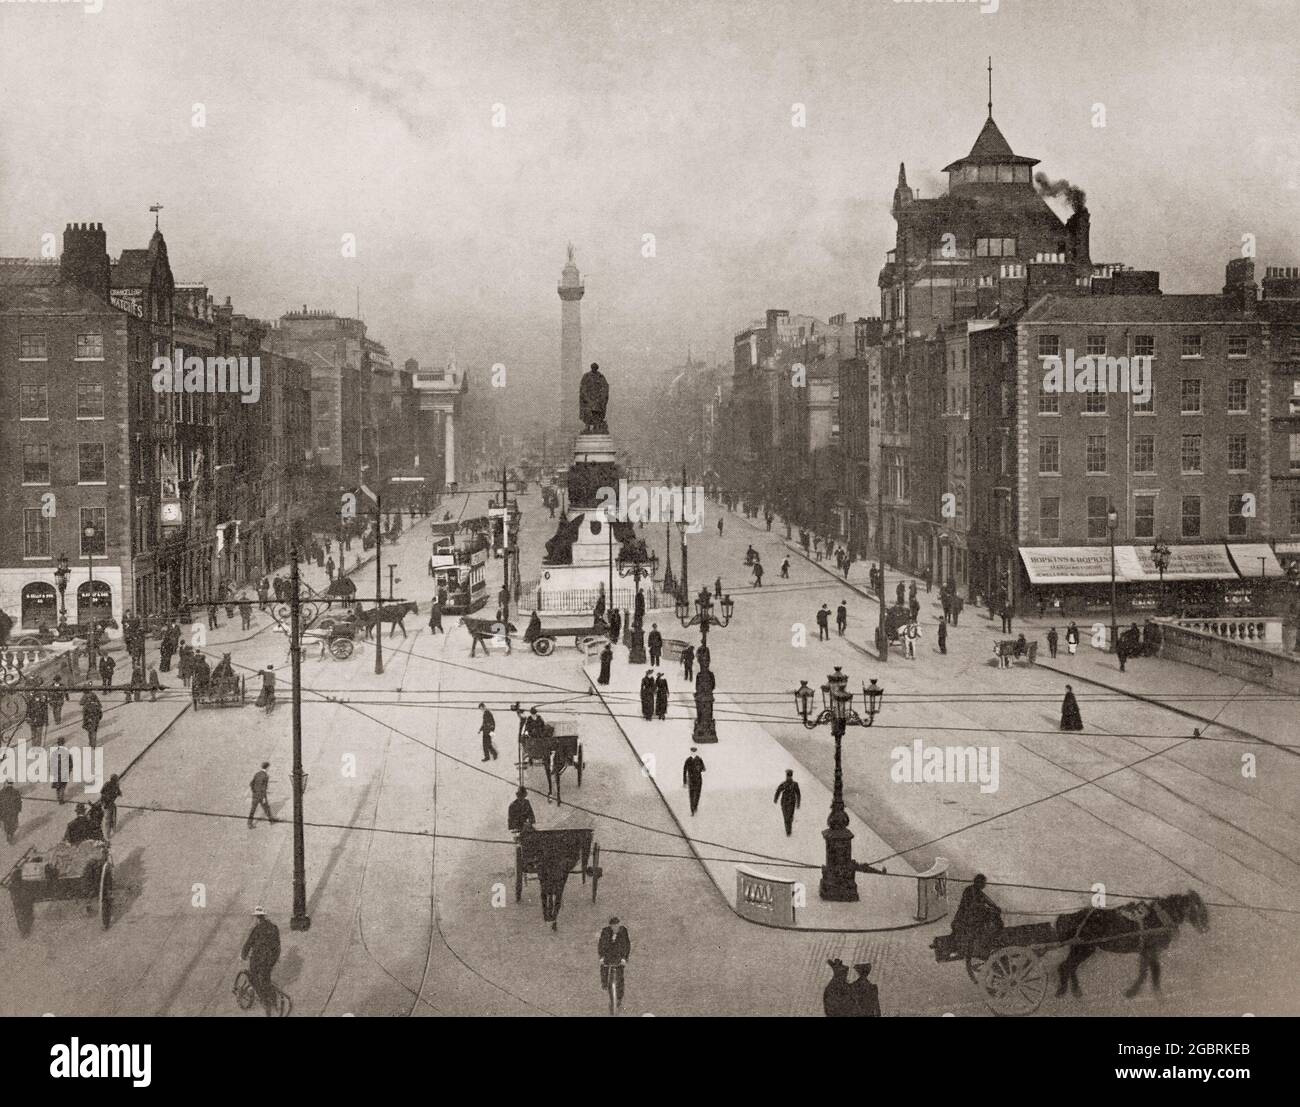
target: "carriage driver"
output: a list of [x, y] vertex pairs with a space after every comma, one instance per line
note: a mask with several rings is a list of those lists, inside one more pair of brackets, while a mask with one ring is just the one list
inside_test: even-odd
[[507, 817], [508, 829], [511, 833], [518, 833], [524, 830], [530, 830], [534, 828], [535, 818], [534, 811], [527, 797], [527, 790], [521, 786], [517, 791], [515, 800], [509, 805]]
[[979, 872], [964, 891], [952, 919], [951, 931], [954, 947], [967, 951], [981, 935], [1003, 928], [1001, 908], [983, 891], [988, 879]]

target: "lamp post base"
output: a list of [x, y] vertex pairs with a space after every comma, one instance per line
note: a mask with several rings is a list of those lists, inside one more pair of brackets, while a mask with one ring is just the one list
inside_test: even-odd
[[692, 737], [692, 743], [699, 745], [704, 744], [713, 744], [718, 742], [715, 726], [712, 719], [702, 720], [697, 716], [694, 722]]
[[646, 664], [647, 657], [644, 642], [644, 632], [638, 629], [633, 632], [631, 644], [629, 648], [629, 663], [638, 666]]
[[857, 902], [859, 898], [856, 882], [856, 867], [852, 857], [853, 832], [847, 827], [848, 819], [841, 804], [832, 807], [828, 828], [822, 832], [825, 843], [825, 858], [819, 890], [820, 899], [836, 902]]
[[834, 868], [823, 865], [818, 897], [825, 901], [838, 902], [858, 902], [860, 897], [856, 886], [855, 872], [853, 868]]
[[290, 929], [294, 931], [305, 931], [309, 929], [311, 924], [311, 916], [304, 914], [294, 914], [290, 920]]

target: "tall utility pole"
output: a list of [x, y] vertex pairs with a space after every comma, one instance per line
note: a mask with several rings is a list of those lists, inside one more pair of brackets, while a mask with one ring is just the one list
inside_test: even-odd
[[[880, 569], [879, 586], [879, 623], [878, 632], [880, 640], [879, 657], [881, 662], [888, 662], [888, 641], [885, 591], [885, 562], [883, 537], [884, 533], [884, 481], [885, 477], [883, 432], [879, 448], [879, 460], [877, 476], [878, 496], [878, 511], [876, 544]], [[881, 425], [883, 431], [883, 419]]]
[[509, 515], [507, 499], [507, 479], [506, 468], [503, 463], [501, 474], [502, 545], [503, 569], [503, 584], [501, 592], [502, 604], [502, 621], [508, 628], [509, 622], [509, 611], [511, 592], [511, 558], [509, 542]]
[[291, 930], [309, 930], [311, 920], [308, 914], [305, 884], [305, 850], [303, 796], [306, 782], [302, 764], [301, 663], [300, 620], [300, 577], [297, 549], [290, 550], [291, 565], [290, 574], [291, 591], [290, 604], [290, 642], [292, 693], [292, 771], [293, 805], [293, 912], [290, 922]]

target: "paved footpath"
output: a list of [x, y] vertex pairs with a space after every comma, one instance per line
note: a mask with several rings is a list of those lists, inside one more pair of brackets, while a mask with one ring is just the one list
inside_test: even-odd
[[[747, 721], [730, 697], [719, 692], [714, 703], [719, 742], [698, 749], [706, 765], [702, 797], [696, 814], [690, 814], [688, 793], [681, 779], [681, 767], [690, 750], [694, 714], [692, 696], [679, 671], [666, 671], [672, 687], [686, 688], [671, 695], [667, 720], [644, 721], [639, 710], [639, 682], [644, 670], [627, 662], [627, 649], [616, 647], [610, 685], [595, 684], [599, 663], [587, 664], [585, 671], [724, 901], [734, 909], [738, 867], [804, 883], [803, 904], [795, 910], [797, 929], [866, 932], [917, 927], [915, 871], [899, 857], [887, 865], [888, 876], [858, 875], [861, 899], [857, 904], [823, 902], [816, 893], [824, 851], [823, 832], [832, 792], [801, 765], [757, 722]], [[801, 788], [801, 806], [795, 818], [792, 836], [787, 837], [773, 793], [791, 767]], [[893, 850], [853, 813], [849, 813], [857, 858], [893, 854]], [[742, 834], [745, 846], [734, 844]]]

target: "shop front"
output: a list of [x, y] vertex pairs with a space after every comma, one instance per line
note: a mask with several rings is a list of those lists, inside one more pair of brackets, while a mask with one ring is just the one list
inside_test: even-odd
[[[1128, 616], [1252, 614], [1266, 612], [1275, 602], [1277, 584], [1284, 573], [1267, 545], [1169, 545], [1167, 562], [1162, 571], [1148, 546], [1115, 545], [1113, 565], [1110, 546], [1080, 547], [1022, 547], [1019, 552], [1028, 579], [1029, 595], [1021, 610], [1044, 614], [1093, 616], [1109, 612], [1113, 593], [1116, 613]], [[1247, 575], [1241, 568], [1254, 563], [1257, 576]]]

